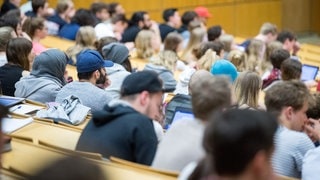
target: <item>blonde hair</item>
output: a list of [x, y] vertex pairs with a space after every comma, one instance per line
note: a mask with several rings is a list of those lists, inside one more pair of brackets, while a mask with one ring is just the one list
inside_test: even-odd
[[247, 59], [248, 65], [247, 70], [256, 72], [260, 73], [260, 67], [259, 65], [263, 59], [264, 55], [263, 53], [264, 43], [260, 40], [252, 39], [248, 47], [247, 48], [246, 52], [248, 57], [248, 61]]
[[168, 70], [175, 71], [176, 62], [178, 61], [178, 57], [176, 53], [172, 51], [168, 50], [164, 50], [159, 53], [157, 57], [155, 57], [152, 61], [153, 64], [163, 66], [167, 68]]
[[232, 50], [228, 55], [227, 59], [230, 60], [231, 63], [234, 64], [239, 72], [245, 71], [247, 68], [247, 62], [245, 53], [239, 50]]
[[236, 100], [239, 106], [246, 104], [250, 107], [254, 108], [258, 108], [259, 93], [260, 93], [262, 82], [260, 77], [257, 73], [248, 71], [240, 73], [233, 86], [233, 89]]
[[197, 68], [198, 70], [202, 69], [205, 70], [210, 71], [212, 64], [214, 64], [216, 60], [220, 59], [218, 58], [220, 57], [216, 55], [216, 52], [211, 49], [208, 49], [204, 55], [197, 61]]
[[135, 41], [135, 45], [137, 54], [137, 58], [139, 58], [146, 59], [151, 57], [155, 52], [155, 51], [152, 46], [152, 38], [154, 38], [155, 34], [152, 30], [141, 30], [137, 35]]
[[89, 26], [82, 26], [81, 28], [80, 26], [78, 33], [77, 31], [76, 40], [76, 44], [73, 46], [67, 49], [66, 53], [72, 60], [74, 65], [75, 63], [76, 65], [76, 57], [79, 52], [85, 49], [95, 49], [96, 37], [95, 31], [93, 27]]
[[204, 37], [206, 32], [202, 27], [198, 27], [191, 30], [189, 42], [188, 42], [187, 46], [182, 53], [181, 58], [183, 60], [187, 62], [190, 60], [190, 56], [192, 56], [193, 50], [199, 46], [203, 40]]

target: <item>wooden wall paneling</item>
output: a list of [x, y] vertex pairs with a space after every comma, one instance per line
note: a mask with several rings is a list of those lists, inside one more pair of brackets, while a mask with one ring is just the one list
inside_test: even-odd
[[320, 16], [320, 1], [318, 0], [312, 0], [311, 3], [311, 15], [310, 19], [311, 21], [310, 23], [311, 27], [311, 31], [318, 33], [320, 36], [320, 22], [319, 24]]
[[310, 30], [310, 6], [311, 0], [283, 0], [282, 11], [284, 12], [282, 16], [283, 25], [283, 29], [288, 29], [294, 31], [295, 33], [300, 32], [306, 32]]
[[209, 9], [213, 17], [209, 18], [207, 25], [208, 28], [214, 25], [221, 25], [226, 32], [226, 33], [231, 34], [235, 34], [235, 12], [234, 14], [235, 7], [232, 5], [228, 5], [224, 6], [217, 6], [210, 8]]
[[270, 22], [275, 24], [281, 29], [282, 25], [281, 18], [282, 13], [281, 8], [281, 1], [277, 0], [279, 1], [254, 2], [248, 3], [237, 3], [235, 6], [235, 35], [237, 36], [246, 37], [255, 36], [259, 31], [261, 25], [265, 22]]

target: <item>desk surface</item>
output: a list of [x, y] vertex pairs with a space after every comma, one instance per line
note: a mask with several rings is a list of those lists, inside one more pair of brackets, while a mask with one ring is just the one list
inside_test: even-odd
[[81, 130], [77, 130], [72, 128], [66, 127], [52, 123], [47, 122], [33, 121], [32, 123], [12, 133], [12, 135], [15, 135], [23, 137], [32, 138], [34, 142], [40, 140], [51, 144], [60, 147], [72, 150], [75, 150], [76, 145], [79, 138], [81, 134]]
[[[12, 151], [7, 152], [2, 154], [2, 163], [4, 168], [7, 169], [12, 168], [16, 170], [25, 174], [31, 175], [35, 173], [39, 168], [43, 167], [50, 162], [67, 156], [71, 154], [61, 152], [44, 147], [37, 145], [35, 145], [30, 142], [19, 140], [14, 138], [11, 143], [12, 147]], [[152, 172], [141, 170], [126, 168], [123, 166], [108, 162], [93, 160], [89, 160], [101, 167], [106, 176], [110, 179], [137, 179], [155, 180], [166, 179], [170, 180], [175, 178], [168, 176]]]
[[70, 47], [75, 45], [75, 41], [71, 41], [66, 39], [64, 39], [57, 37], [48, 35], [48, 36], [40, 41], [41, 44], [48, 48], [57, 48], [63, 51], [65, 51]]

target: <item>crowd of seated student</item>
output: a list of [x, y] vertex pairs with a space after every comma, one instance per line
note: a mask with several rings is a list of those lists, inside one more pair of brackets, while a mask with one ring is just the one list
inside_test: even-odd
[[[272, 158], [272, 166], [277, 174], [300, 178], [304, 166], [309, 167], [308, 163], [304, 164], [303, 157], [310, 149], [310, 156], [316, 152], [313, 141], [320, 139], [315, 129], [320, 129], [320, 123], [306, 117], [305, 112], [308, 108], [309, 90], [300, 80], [302, 65], [295, 56], [300, 47], [294, 34], [288, 31], [278, 33], [275, 24], [264, 23], [256, 36], [239, 45], [235, 45], [233, 36], [224, 32], [222, 25], [216, 25], [206, 28], [206, 21], [211, 15], [204, 6], [191, 11], [187, 11], [180, 17], [178, 8], [168, 8], [163, 11], [164, 23], [154, 22], [146, 11], [133, 12], [130, 21], [126, 21], [124, 8], [118, 3], [93, 3], [89, 9], [74, 9], [72, 0], [59, 0], [55, 14], [49, 14], [47, 0], [32, 0], [33, 10], [25, 14], [34, 18], [22, 19], [23, 15], [16, 10], [4, 12], [0, 20], [0, 53], [4, 62], [0, 66], [0, 77], [3, 94], [23, 97], [45, 103], [53, 101], [61, 102], [70, 95], [77, 96], [85, 106], [91, 107], [93, 118], [83, 132], [76, 149], [100, 153], [106, 157], [113, 156], [167, 170], [181, 171], [188, 163], [199, 164], [191, 178], [198, 177], [237, 177], [251, 171], [260, 155], [267, 159]], [[266, 92], [265, 102], [267, 111], [275, 115], [279, 122], [279, 126], [275, 136], [275, 141], [253, 153], [251, 159], [246, 159], [244, 164], [238, 164], [241, 168], [228, 170], [219, 159], [214, 158], [198, 163], [205, 156], [214, 156], [213, 150], [218, 144], [206, 144], [202, 148], [202, 139], [211, 138], [209, 121], [212, 110], [221, 110], [235, 104], [244, 109], [261, 110], [265, 106], [258, 101], [262, 89]], [[48, 34], [53, 34], [57, 26], [56, 35], [76, 42], [75, 46], [69, 48], [65, 53], [57, 49], [46, 49], [39, 41]], [[171, 125], [175, 107], [191, 108], [195, 116], [194, 121], [182, 120]], [[66, 83], [66, 63], [76, 66], [79, 81]], [[241, 120], [243, 113], [247, 113], [261, 123], [257, 112], [252, 113], [248, 110], [238, 111], [227, 111], [218, 117], [228, 120], [228, 114], [238, 114]], [[162, 96], [164, 91], [174, 93], [172, 101], [167, 106], [163, 106]], [[230, 118], [230, 124], [236, 133], [249, 124], [236, 124]], [[143, 59], [144, 67], [140, 68], [133, 65], [136, 59]], [[269, 137], [275, 133], [269, 129], [261, 134]], [[201, 169], [204, 162], [212, 169]], [[6, 77], [15, 68], [14, 75], [10, 74], [11, 79]], [[249, 163], [248, 171], [244, 171], [243, 167]], [[163, 128], [170, 127], [163, 136]], [[226, 150], [222, 157], [232, 153]], [[24, 71], [30, 71], [29, 75], [24, 75]], [[228, 78], [219, 78], [223, 74]], [[209, 134], [204, 134], [206, 127]], [[309, 133], [303, 134], [304, 128]], [[274, 155], [271, 150], [274, 144]], [[288, 152], [295, 153], [291, 157]], [[218, 164], [211, 168], [212, 163]], [[177, 79], [176, 73], [181, 74]], [[33, 51], [37, 56], [33, 58]]]

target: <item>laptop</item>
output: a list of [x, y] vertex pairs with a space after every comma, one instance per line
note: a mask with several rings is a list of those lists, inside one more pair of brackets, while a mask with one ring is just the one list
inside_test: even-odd
[[15, 97], [2, 95], [0, 97], [0, 104], [6, 107], [11, 107], [24, 101], [26, 99], [24, 98]]
[[169, 128], [172, 124], [177, 122], [184, 119], [194, 119], [194, 115], [192, 111], [192, 109], [180, 107], [176, 107], [175, 110], [171, 123], [171, 124], [167, 124], [165, 128], [165, 129], [169, 129]]
[[311, 65], [303, 64], [302, 68], [301, 79], [303, 81], [315, 80], [316, 77], [318, 73], [319, 69], [319, 68], [320, 67]]

